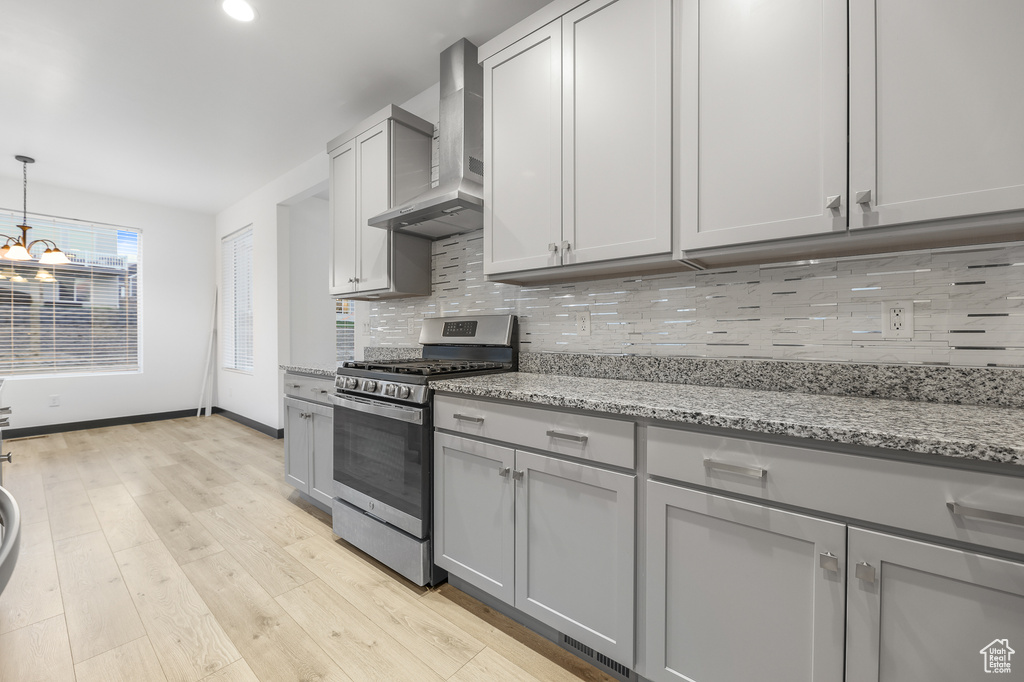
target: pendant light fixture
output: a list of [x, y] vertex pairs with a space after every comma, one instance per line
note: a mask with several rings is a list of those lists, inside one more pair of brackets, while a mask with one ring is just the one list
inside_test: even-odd
[[28, 231], [32, 228], [27, 225], [27, 164], [36, 162], [33, 158], [16, 154], [15, 159], [23, 164], [23, 223], [17, 226], [22, 232], [21, 237], [12, 237], [5, 235], [0, 235], [0, 239], [4, 239], [5, 243], [0, 248], [0, 258], [15, 261], [30, 261], [35, 259], [30, 250], [37, 244], [41, 244], [46, 247], [44, 252], [38, 259], [39, 263], [45, 265], [62, 265], [72, 263], [53, 241], [46, 239], [40, 239], [28, 242]]

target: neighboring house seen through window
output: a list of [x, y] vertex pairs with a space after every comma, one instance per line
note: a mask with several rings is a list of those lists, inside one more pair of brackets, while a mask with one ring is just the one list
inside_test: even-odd
[[344, 361], [355, 359], [355, 325], [354, 302], [346, 299], [336, 299], [336, 338], [337, 360], [338, 364]]
[[253, 364], [253, 234], [250, 226], [222, 238], [222, 284], [221, 288], [222, 330], [222, 364], [224, 368], [252, 373]]
[[[36, 261], [0, 260], [0, 375], [44, 375], [48, 374], [139, 371], [139, 281], [141, 270], [141, 233], [134, 229], [29, 214], [29, 241], [44, 238], [54, 241], [72, 262], [66, 266], [42, 266]], [[0, 235], [20, 236], [21, 214], [0, 210]]]

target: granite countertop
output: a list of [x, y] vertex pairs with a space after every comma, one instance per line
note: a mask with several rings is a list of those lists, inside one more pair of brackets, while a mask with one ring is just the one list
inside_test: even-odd
[[562, 376], [521, 372], [436, 381], [431, 385], [438, 391], [679, 422], [960, 458], [1024, 465], [1024, 410], [1019, 408], [960, 405], [702, 386], [695, 385]]
[[279, 369], [283, 370], [288, 373], [297, 374], [315, 377], [321, 377], [334, 378], [336, 374], [336, 367], [317, 367], [289, 365], [279, 365]]

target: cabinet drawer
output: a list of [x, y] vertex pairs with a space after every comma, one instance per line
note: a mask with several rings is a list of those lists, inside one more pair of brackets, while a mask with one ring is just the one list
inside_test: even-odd
[[631, 469], [635, 467], [634, 426], [633, 422], [559, 412], [516, 405], [493, 403], [448, 396], [438, 396], [434, 403], [435, 427], [468, 435], [488, 438], [524, 447], [543, 450]]
[[[826, 451], [657, 427], [648, 428], [648, 471], [652, 475], [864, 521], [1024, 554], [1024, 478]], [[990, 518], [993, 512], [1004, 516], [1001, 520]]]
[[286, 395], [325, 404], [329, 402], [328, 396], [335, 392], [334, 380], [329, 378], [317, 378], [285, 373], [283, 390]]

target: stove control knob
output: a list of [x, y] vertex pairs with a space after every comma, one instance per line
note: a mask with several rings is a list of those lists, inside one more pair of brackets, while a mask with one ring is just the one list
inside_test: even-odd
[[349, 389], [356, 389], [359, 383], [357, 379], [353, 378], [347, 378], [344, 384], [344, 388]]
[[365, 380], [362, 387], [364, 391], [371, 392], [375, 392], [377, 389], [377, 382], [370, 380]]
[[383, 391], [385, 395], [391, 397], [395, 396], [396, 390], [396, 386], [393, 384], [388, 384], [384, 386]]
[[408, 399], [411, 393], [409, 386], [401, 386], [398, 390], [398, 397], [402, 399]]

